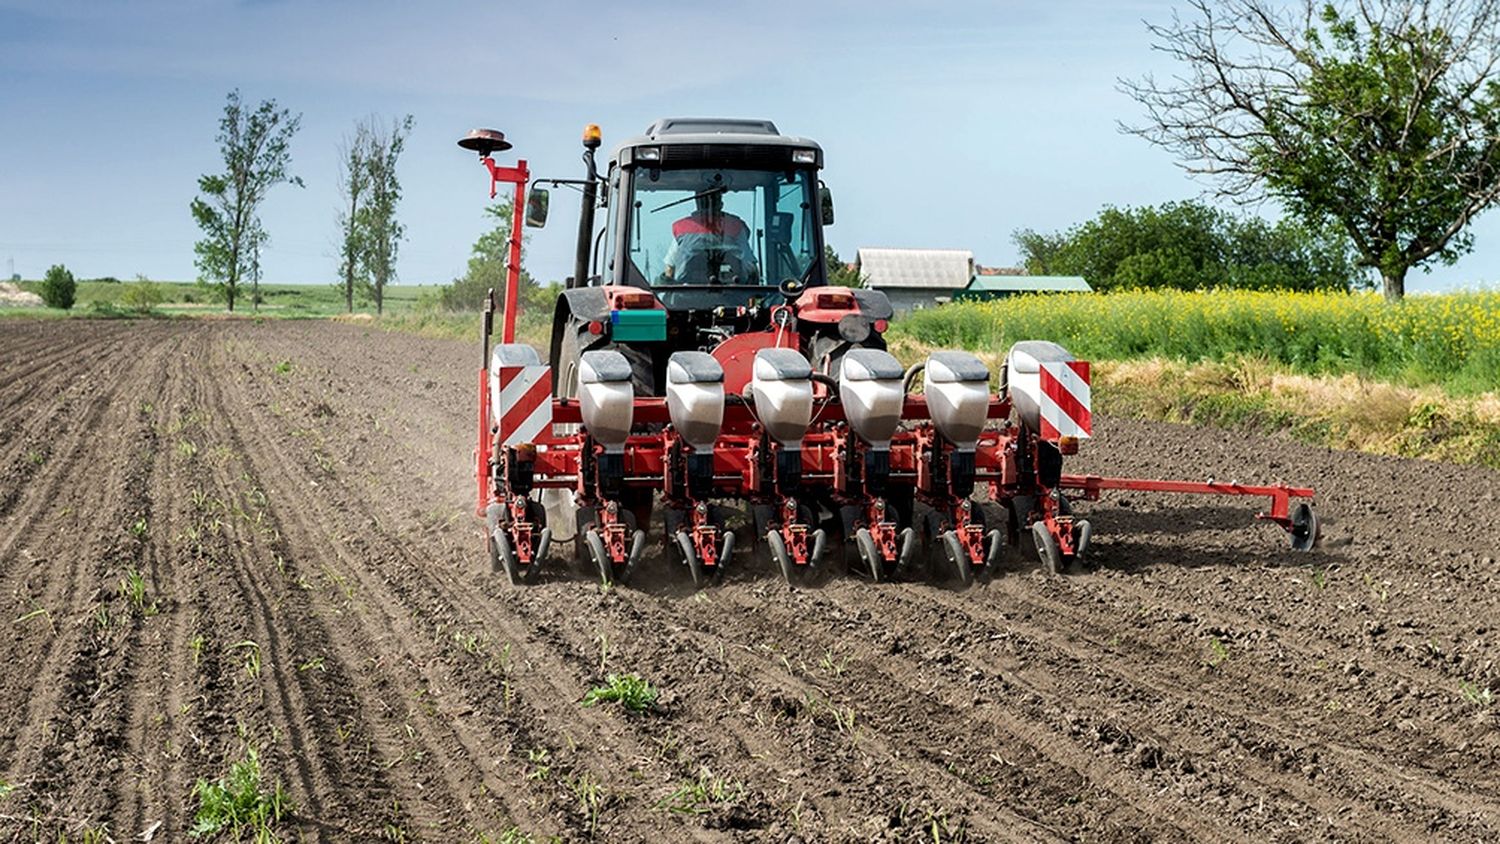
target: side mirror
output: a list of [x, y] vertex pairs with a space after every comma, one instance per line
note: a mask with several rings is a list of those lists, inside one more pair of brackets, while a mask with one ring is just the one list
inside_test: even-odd
[[545, 226], [548, 215], [548, 209], [550, 197], [549, 190], [533, 187], [529, 192], [526, 203], [525, 222], [528, 227], [540, 228]]
[[835, 218], [833, 200], [831, 192], [827, 186], [820, 183], [819, 193], [822, 223], [825, 226], [832, 225]]

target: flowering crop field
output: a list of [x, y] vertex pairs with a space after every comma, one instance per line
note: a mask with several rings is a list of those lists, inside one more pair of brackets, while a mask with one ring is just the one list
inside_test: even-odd
[[1414, 296], [1394, 306], [1375, 293], [1216, 291], [1133, 291], [1113, 293], [1030, 295], [986, 302], [957, 303], [910, 314], [896, 323], [896, 332], [932, 346], [1002, 351], [1018, 340], [1043, 339], [1057, 342], [1084, 359], [1117, 360], [1160, 357], [1192, 362], [1258, 355], [1312, 375], [1353, 373], [1369, 378], [1413, 385], [1437, 384], [1455, 393], [1470, 394], [1500, 389], [1500, 291]]

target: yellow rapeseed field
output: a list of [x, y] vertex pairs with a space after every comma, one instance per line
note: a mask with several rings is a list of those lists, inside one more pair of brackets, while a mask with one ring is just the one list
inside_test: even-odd
[[1022, 339], [1046, 339], [1061, 343], [1080, 357], [1099, 360], [1125, 360], [1156, 357], [1192, 362], [1259, 356], [1308, 374], [1354, 374], [1411, 384], [1439, 384], [1461, 394], [1500, 389], [1500, 291], [1412, 296], [1393, 306], [1376, 293], [1274, 292], [1236, 290], [1186, 291], [1161, 290], [1090, 294], [1028, 295], [985, 302], [959, 303], [917, 312], [897, 322], [896, 331], [929, 345], [995, 350]]

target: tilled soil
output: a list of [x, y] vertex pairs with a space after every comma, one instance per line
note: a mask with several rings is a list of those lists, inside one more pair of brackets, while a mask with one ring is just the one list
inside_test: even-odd
[[[1326, 529], [1323, 549], [1296, 556], [1279, 530], [1250, 518], [1260, 502], [1129, 494], [1078, 507], [1096, 526], [1090, 571], [1043, 577], [1028, 547], [1010, 551], [996, 576], [965, 591], [947, 583], [872, 584], [843, 572], [812, 588], [791, 589], [747, 550], [723, 585], [696, 594], [658, 558], [635, 586], [605, 590], [558, 559], [538, 585], [515, 589], [489, 573], [471, 506], [476, 347], [327, 323], [0, 321], [0, 626], [0, 840], [55, 840], [106, 827], [113, 840], [184, 840], [195, 819], [194, 782], [216, 779], [254, 746], [268, 782], [281, 780], [295, 811], [278, 829], [292, 841], [498, 841], [508, 832], [611, 841], [1500, 840], [1500, 681], [1495, 640], [1500, 620], [1500, 475], [1492, 471], [1336, 452], [1221, 431], [1102, 418], [1072, 471], [1315, 484]], [[640, 715], [579, 702], [610, 673], [637, 673], [662, 689], [656, 710]], [[131, 571], [145, 578], [141, 601], [127, 588]]]

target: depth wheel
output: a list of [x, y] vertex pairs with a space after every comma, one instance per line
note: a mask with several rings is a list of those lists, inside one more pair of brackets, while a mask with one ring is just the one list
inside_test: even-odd
[[590, 528], [583, 535], [586, 546], [599, 574], [601, 583], [607, 585], [613, 584], [614, 580], [613, 566], [605, 542], [597, 530]]
[[1304, 502], [1298, 504], [1292, 513], [1291, 540], [1291, 547], [1297, 551], [1311, 551], [1315, 546], [1319, 537], [1320, 525], [1318, 517], [1309, 504]]
[[708, 575], [703, 564], [696, 551], [691, 535], [686, 530], [679, 530], [674, 535], [680, 550], [689, 569], [693, 584], [695, 589], [702, 589], [708, 582]]
[[974, 577], [973, 567], [965, 548], [955, 530], [944, 531], [941, 538], [947, 556], [962, 585], [966, 587], [972, 585]]
[[890, 579], [890, 573], [885, 570], [884, 562], [869, 530], [862, 527], [857, 530], [855, 536], [856, 545], [859, 555], [869, 571], [873, 582], [878, 583], [885, 582]]
[[513, 548], [507, 533], [503, 529], [497, 531], [491, 536], [492, 552], [493, 556], [497, 556], [512, 585], [520, 585], [524, 580]]
[[1092, 532], [1091, 523], [1087, 520], [1078, 520], [1074, 526], [1074, 560], [1080, 563], [1084, 562], [1086, 554], [1091, 544]]
[[497, 504], [490, 504], [486, 510], [486, 530], [485, 534], [490, 573], [495, 574], [503, 570], [503, 566], [494, 539], [495, 534], [499, 526], [499, 520], [502, 507]]
[[1066, 570], [1060, 550], [1055, 540], [1047, 529], [1046, 523], [1038, 521], [1032, 525], [1032, 534], [1037, 553], [1044, 570], [1049, 576], [1056, 576]]
[[534, 584], [537, 580], [545, 558], [550, 551], [551, 535], [547, 520], [547, 512], [545, 506], [539, 501], [532, 500], [527, 502], [526, 508], [528, 519], [533, 523], [533, 529], [543, 531], [543, 540], [538, 542], [530, 564], [521, 573], [522, 581], [527, 584]]
[[769, 551], [788, 585], [796, 585], [797, 579], [795, 563], [790, 557], [783, 539], [778, 530], [769, 530], [766, 535], [766, 540]]

